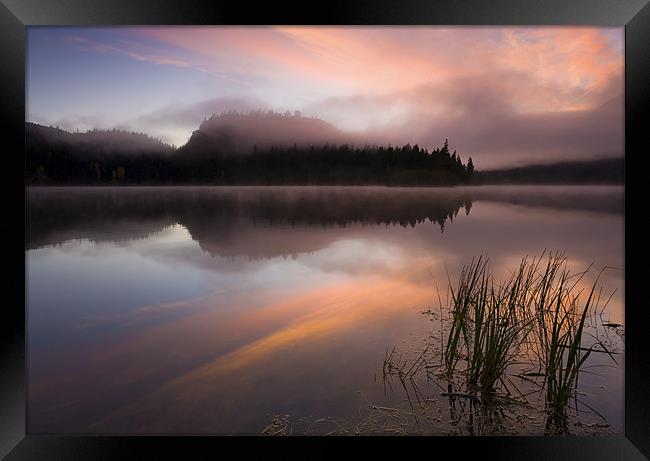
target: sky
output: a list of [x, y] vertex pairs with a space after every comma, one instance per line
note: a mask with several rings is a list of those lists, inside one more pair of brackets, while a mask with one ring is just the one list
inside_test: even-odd
[[299, 110], [303, 115], [319, 117], [343, 131], [360, 134], [365, 141], [381, 144], [417, 144], [431, 150], [449, 139], [450, 149], [457, 149], [464, 161], [470, 155], [478, 167], [485, 169], [504, 166], [623, 155], [624, 123], [624, 29], [583, 27], [235, 27], [188, 27], [29, 27], [27, 37], [27, 121], [74, 130], [98, 128], [121, 128], [145, 133], [176, 145], [183, 145], [205, 117], [228, 110]]

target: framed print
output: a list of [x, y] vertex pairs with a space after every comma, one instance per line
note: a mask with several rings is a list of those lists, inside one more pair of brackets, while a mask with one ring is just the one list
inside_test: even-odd
[[15, 295], [6, 303], [3, 381], [4, 430], [0, 447], [5, 459], [120, 458], [157, 451], [211, 458], [224, 445], [284, 449], [316, 443], [325, 448], [361, 441], [372, 448], [409, 445], [510, 459], [645, 459], [649, 456], [648, 361], [644, 339], [647, 317], [643, 302], [648, 223], [644, 213], [650, 5], [643, 1], [550, 3], [482, 2], [349, 2], [320, 11], [198, 2], [21, 2], [5, 1], [2, 8], [3, 98], [7, 146], [4, 188], [8, 206], [3, 228], [10, 257], [4, 290]]

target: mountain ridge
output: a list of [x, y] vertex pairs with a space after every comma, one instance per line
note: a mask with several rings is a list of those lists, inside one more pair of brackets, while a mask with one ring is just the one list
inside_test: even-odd
[[560, 162], [546, 163], [538, 163], [497, 169], [478, 171], [474, 179], [477, 184], [568, 184], [624, 184], [624, 157], [600, 157], [595, 159], [578, 160], [574, 159]]
[[26, 122], [26, 143], [28, 148], [34, 144], [45, 143], [59, 147], [70, 146], [76, 146], [78, 151], [91, 154], [130, 154], [144, 152], [168, 153], [174, 150], [173, 146], [166, 143], [145, 133], [116, 129], [100, 130], [96, 129], [83, 132], [71, 132], [58, 127], [41, 125], [31, 122]]
[[[344, 132], [317, 117], [304, 117], [299, 113], [260, 111], [241, 112], [231, 111], [213, 115], [204, 119], [185, 144], [179, 147], [172, 146], [146, 134], [115, 129], [71, 132], [26, 121], [27, 173], [28, 183], [55, 182], [68, 175], [67, 169], [85, 171], [80, 173], [71, 173], [73, 177], [83, 178], [88, 183], [113, 179], [145, 180], [154, 183], [161, 180], [181, 162], [194, 162], [193, 177], [209, 182], [218, 181], [219, 177], [199, 172], [203, 168], [219, 170], [223, 179], [223, 163], [228, 156], [244, 156], [257, 155], [262, 163], [275, 162], [286, 163], [283, 158], [305, 155], [315, 150], [340, 159], [328, 164], [345, 176], [346, 154], [341, 157], [337, 150], [357, 155], [363, 145], [361, 152], [371, 152], [375, 155], [394, 149], [361, 144], [360, 138]], [[553, 184], [624, 183], [623, 157], [602, 158], [515, 166], [489, 170], [477, 170], [469, 184]], [[422, 171], [416, 174], [405, 171], [399, 176], [419, 179], [414, 182], [428, 184], [423, 175], [429, 163], [420, 161], [417, 167]], [[406, 155], [415, 148], [420, 155], [429, 156], [428, 151], [408, 144], [401, 148], [395, 148], [395, 153]], [[122, 170], [132, 160], [124, 159], [135, 156], [147, 159], [127, 171]], [[373, 160], [373, 166], [366, 162], [367, 168], [377, 168], [384, 163]], [[363, 164], [355, 164], [352, 168], [363, 168]], [[414, 168], [408, 164], [398, 168]], [[291, 166], [285, 165], [283, 175]], [[386, 162], [393, 162], [386, 157]]]
[[292, 114], [288, 112], [282, 113], [270, 111], [252, 111], [245, 113], [232, 111], [213, 115], [202, 122], [197, 130], [193, 131], [187, 142], [178, 149], [180, 154], [195, 157], [206, 157], [218, 150], [222, 154], [249, 154], [255, 151], [272, 148], [301, 147], [348, 144], [358, 144], [354, 136], [340, 130], [322, 119], [311, 117], [304, 117], [297, 111]]

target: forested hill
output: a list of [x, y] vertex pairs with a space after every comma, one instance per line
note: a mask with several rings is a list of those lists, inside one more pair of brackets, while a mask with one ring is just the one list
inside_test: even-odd
[[312, 117], [304, 117], [297, 111], [293, 113], [286, 113], [254, 111], [245, 113], [231, 111], [210, 117], [202, 122], [197, 130], [193, 132], [189, 140], [180, 150], [187, 156], [209, 156], [218, 151], [222, 153], [248, 153], [273, 147], [296, 147], [351, 144], [356, 144], [353, 136], [342, 132], [330, 124], [320, 119]]
[[35, 152], [45, 148], [57, 151], [66, 151], [72, 154], [92, 157], [121, 154], [125, 155], [149, 153], [165, 154], [173, 152], [173, 147], [161, 141], [146, 134], [114, 129], [110, 130], [92, 130], [84, 132], [70, 132], [54, 127], [49, 127], [27, 122], [26, 127], [26, 134], [27, 150]]
[[471, 179], [474, 168], [470, 157], [465, 164], [456, 152], [451, 152], [446, 140], [442, 147], [430, 151], [408, 143], [402, 147], [355, 145], [340, 131], [319, 119], [303, 117], [299, 113], [287, 114], [253, 112], [246, 114], [228, 113], [206, 119], [185, 145], [177, 149], [145, 135], [114, 130], [82, 133], [69, 133], [59, 129], [27, 123], [27, 183], [32, 184], [207, 184], [223, 185], [246, 184], [264, 185], [279, 184], [328, 184], [451, 185], [465, 183]]
[[473, 182], [479, 184], [624, 184], [624, 157], [609, 158], [580, 161], [570, 161], [558, 163], [531, 165], [513, 168], [477, 172]]
[[467, 184], [622, 184], [624, 180], [624, 161], [622, 157], [525, 166], [475, 172], [471, 157], [462, 158], [446, 144], [432, 151], [408, 144], [400, 147], [365, 145], [320, 119], [293, 114], [255, 111], [244, 114], [231, 112], [206, 118], [184, 146], [176, 148], [145, 134], [118, 130], [95, 130], [71, 133], [61, 129], [26, 123], [26, 180], [31, 185], [183, 184], [250, 185], [324, 184], [429, 186]]

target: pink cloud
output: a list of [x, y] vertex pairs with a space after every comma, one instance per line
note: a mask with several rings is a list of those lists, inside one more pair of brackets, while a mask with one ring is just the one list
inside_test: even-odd
[[[545, 156], [584, 155], [597, 149], [618, 155], [622, 153], [623, 64], [623, 30], [619, 28], [559, 27], [287, 27], [149, 27], [135, 29], [136, 34], [158, 46], [146, 47], [137, 41], [105, 44], [77, 38], [79, 44], [97, 52], [122, 54], [136, 60], [170, 66], [190, 68], [225, 79], [226, 83], [247, 83], [237, 96], [251, 98], [271, 107], [302, 110], [305, 114], [320, 117], [346, 131], [365, 131], [379, 140], [390, 139], [396, 142], [419, 142], [429, 147], [438, 146], [440, 139], [455, 137], [460, 147], [485, 156], [487, 163], [501, 163], [514, 160], [517, 154]], [[174, 113], [167, 113], [168, 119], [173, 121]]]

